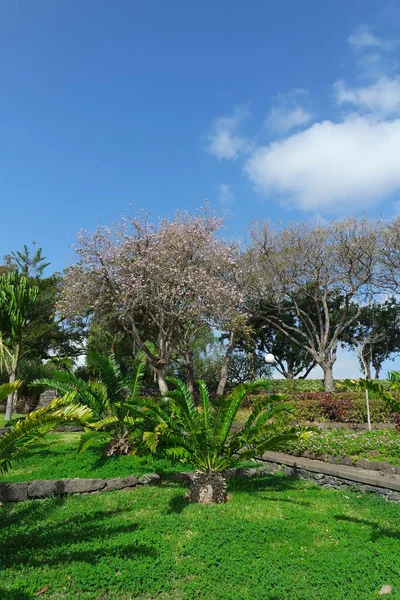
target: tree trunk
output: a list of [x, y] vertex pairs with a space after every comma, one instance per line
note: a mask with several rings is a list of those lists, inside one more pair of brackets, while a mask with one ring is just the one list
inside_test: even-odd
[[380, 367], [376, 367], [375, 370], [375, 379], [378, 380], [379, 380], [380, 372]]
[[[5, 420], [6, 422], [11, 420], [13, 411], [14, 397], [15, 392], [13, 391], [8, 395], [7, 399], [5, 416]], [[16, 379], [16, 370], [14, 367], [9, 377], [9, 383], [13, 383]]]
[[189, 501], [191, 502], [205, 504], [221, 504], [227, 502], [226, 479], [222, 473], [211, 471], [204, 473], [196, 470], [191, 482], [189, 492]]
[[218, 396], [222, 396], [224, 393], [228, 377], [228, 370], [229, 364], [233, 351], [235, 347], [235, 338], [233, 330], [230, 335], [230, 339], [223, 362], [221, 370], [220, 380], [218, 386], [216, 394]]
[[327, 362], [320, 364], [321, 368], [323, 369], [324, 377], [324, 391], [330, 393], [335, 391], [333, 375], [333, 366], [332, 362], [328, 361]]
[[165, 367], [158, 367], [156, 371], [157, 376], [157, 380], [161, 394], [163, 395], [167, 393], [168, 391], [168, 387], [165, 374]]
[[194, 392], [194, 383], [195, 379], [194, 372], [193, 358], [193, 354], [190, 349], [185, 351], [184, 356], [185, 362], [186, 380], [187, 386], [192, 395]]

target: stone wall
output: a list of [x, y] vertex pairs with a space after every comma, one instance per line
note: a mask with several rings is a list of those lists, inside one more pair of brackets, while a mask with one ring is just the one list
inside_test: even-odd
[[51, 480], [38, 480], [30, 482], [14, 483], [0, 483], [0, 501], [4, 503], [7, 502], [21, 502], [30, 499], [41, 499], [54, 496], [61, 496], [71, 494], [94, 493], [135, 488], [142, 485], [158, 485], [160, 482], [160, 476], [152, 473], [138, 477], [134, 476], [128, 476], [124, 478], [100, 479], [73, 479]]

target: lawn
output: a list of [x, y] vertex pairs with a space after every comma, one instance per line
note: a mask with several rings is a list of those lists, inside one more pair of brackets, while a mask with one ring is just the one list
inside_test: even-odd
[[162, 458], [154, 458], [150, 455], [145, 457], [125, 456], [105, 458], [100, 446], [90, 448], [81, 454], [77, 450], [82, 433], [53, 433], [48, 435], [43, 440], [33, 446], [30, 454], [21, 461], [16, 463], [8, 474], [0, 476], [0, 481], [16, 482], [21, 481], [30, 481], [39, 479], [80, 478], [109, 478], [130, 475], [139, 475], [151, 472], [166, 474], [184, 470], [190, 470], [191, 467]]
[[47, 600], [131, 600], [190, 600], [373, 600], [383, 584], [394, 587], [390, 598], [400, 600], [400, 506], [366, 494], [321, 489], [306, 482], [278, 475], [250, 480], [237, 479], [230, 482], [231, 497], [228, 504], [211, 506], [187, 505], [184, 488], [169, 483], [158, 488], [143, 487], [136, 490], [35, 501], [0, 507], [2, 525], [0, 552], [1, 579], [0, 596], [1, 600], [28, 600], [39, 596]]

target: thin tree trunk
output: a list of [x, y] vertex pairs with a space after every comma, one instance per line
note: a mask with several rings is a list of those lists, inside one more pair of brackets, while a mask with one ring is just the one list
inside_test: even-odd
[[167, 393], [168, 391], [168, 387], [166, 379], [165, 371], [165, 367], [158, 367], [156, 371], [157, 376], [157, 380], [161, 394], [163, 395]]
[[333, 365], [331, 361], [328, 361], [320, 365], [323, 370], [324, 376], [324, 391], [330, 393], [335, 391], [333, 375]]
[[[14, 393], [16, 392], [12, 392], [8, 395], [7, 399], [5, 417], [5, 421], [10, 421], [12, 417], [14, 400]], [[13, 383], [16, 379], [16, 370], [15, 372], [14, 368], [9, 377], [9, 383]]]
[[194, 372], [193, 358], [193, 354], [190, 349], [186, 349], [184, 353], [185, 364], [186, 378], [186, 382], [189, 390], [193, 395], [194, 389], [194, 383], [195, 379]]
[[[14, 401], [15, 392], [13, 391], [8, 395], [7, 399], [5, 417], [5, 421], [11, 421], [12, 417]], [[17, 345], [13, 359], [11, 368], [11, 372], [9, 376], [9, 383], [13, 383], [16, 379], [16, 372], [18, 364], [19, 354], [19, 345]]]
[[226, 351], [221, 370], [220, 380], [218, 386], [216, 394], [218, 396], [222, 396], [224, 393], [228, 377], [228, 370], [229, 364], [233, 351], [235, 347], [235, 336], [233, 330], [230, 335], [229, 343]]

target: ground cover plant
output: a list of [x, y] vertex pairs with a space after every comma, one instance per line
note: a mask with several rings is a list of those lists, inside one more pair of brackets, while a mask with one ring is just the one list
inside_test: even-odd
[[5, 600], [32, 600], [42, 589], [45, 600], [133, 600], [168, 599], [261, 600], [373, 600], [383, 585], [393, 586], [392, 599], [400, 600], [400, 562], [394, 558], [400, 553], [399, 506], [369, 495], [320, 489], [306, 482], [278, 475], [248, 480], [236, 479], [229, 482], [230, 503], [222, 505], [205, 506], [187, 503], [185, 489], [175, 485], [141, 488], [134, 491], [35, 501], [0, 507], [1, 528], [0, 561], [1, 568], [0, 597]]
[[149, 454], [143, 457], [133, 456], [113, 456], [108, 458], [104, 456], [104, 447], [101, 441], [95, 444], [82, 453], [78, 453], [81, 438], [82, 434], [78, 432], [74, 433], [51, 433], [30, 447], [30, 452], [7, 473], [0, 476], [0, 481], [16, 482], [21, 481], [31, 481], [39, 479], [82, 478], [104, 478], [121, 477], [129, 475], [140, 475], [152, 472], [167, 475], [174, 472], [192, 469], [191, 464], [183, 465], [167, 458], [163, 458]]
[[319, 430], [309, 437], [286, 443], [285, 452], [292, 454], [299, 455], [307, 451], [320, 455], [333, 455], [339, 457], [354, 457], [354, 461], [358, 458], [367, 458], [374, 461], [387, 461], [394, 465], [400, 465], [400, 432], [390, 429], [371, 431], [353, 431], [342, 429], [330, 430], [332, 431]]

